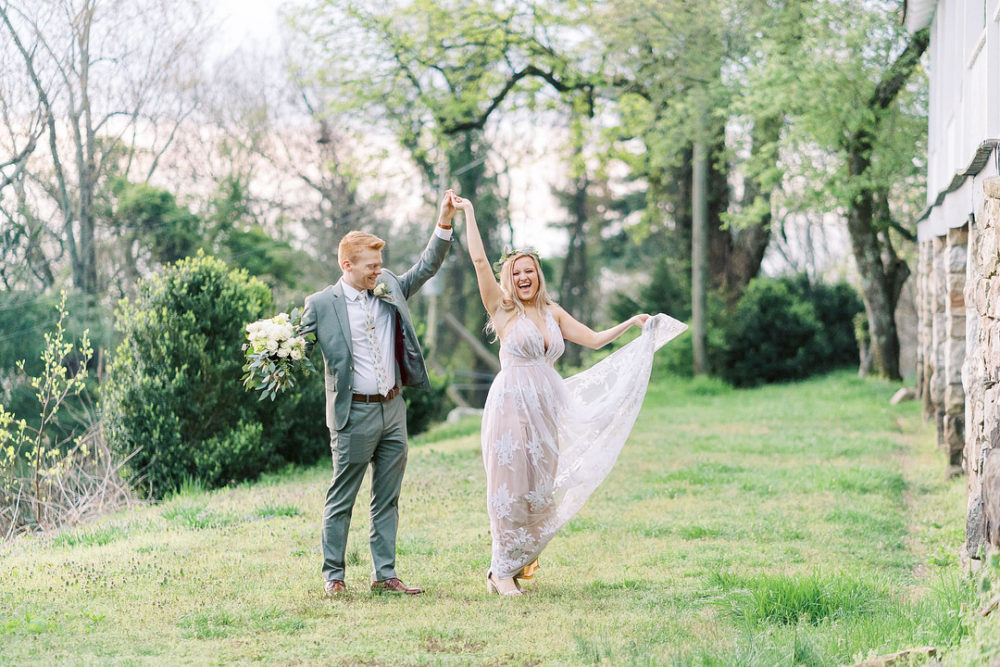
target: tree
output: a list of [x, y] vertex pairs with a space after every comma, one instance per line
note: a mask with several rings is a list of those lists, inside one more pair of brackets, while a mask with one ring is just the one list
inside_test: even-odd
[[[736, 236], [725, 224], [724, 216], [730, 205], [725, 131], [735, 86], [723, 78], [726, 70], [745, 56], [738, 38], [740, 13], [733, 11], [736, 3], [717, 2], [695, 3], [632, 0], [603, 6], [607, 14], [599, 23], [612, 64], [612, 81], [619, 96], [619, 106], [623, 121], [617, 141], [641, 140], [646, 151], [621, 150], [616, 153], [648, 184], [645, 233], [670, 233], [684, 239], [682, 257], [690, 262], [694, 365], [696, 373], [707, 372], [707, 292], [710, 287], [723, 290], [734, 303], [749, 279], [756, 275], [768, 234]], [[734, 277], [728, 270], [733, 254], [743, 253], [746, 272]], [[753, 221], [760, 228], [766, 227], [767, 220]], [[753, 241], [749, 249], [736, 241]], [[636, 49], [628, 46], [637, 40]]]
[[801, 19], [793, 29], [804, 36], [789, 41], [788, 56], [754, 72], [754, 103], [762, 107], [780, 106], [788, 111], [788, 129], [772, 146], [781, 154], [779, 169], [785, 179], [793, 178], [808, 185], [800, 186], [791, 204], [805, 210], [837, 210], [844, 216], [861, 282], [871, 341], [871, 370], [891, 379], [900, 379], [899, 342], [893, 313], [910, 269], [895, 247], [901, 241], [914, 241], [914, 235], [898, 219], [919, 209], [915, 202], [921, 195], [922, 166], [917, 157], [926, 135], [926, 83], [920, 73], [920, 59], [928, 44], [928, 31], [908, 34], [893, 16], [899, 3], [887, 2], [844, 3], [829, 1], [799, 4]]
[[[784, 205], [803, 210], [843, 212], [863, 287], [878, 373], [898, 378], [898, 340], [892, 315], [908, 271], [892, 237], [913, 238], [898, 220], [899, 213], [912, 212], [919, 177], [912, 137], [923, 137], [926, 123], [920, 82], [907, 86], [928, 40], [925, 32], [910, 36], [894, 21], [894, 2], [770, 2], [660, 3], [637, 0], [616, 4], [612, 12], [621, 20], [601, 19], [609, 43], [619, 55], [616, 81], [624, 123], [620, 139], [640, 137], [647, 150], [619, 153], [649, 185], [648, 227], [655, 230], [665, 216], [682, 231], [692, 229], [694, 203], [686, 196], [698, 137], [707, 137], [710, 169], [708, 181], [709, 268], [713, 286], [724, 289], [731, 305], [758, 270], [769, 239], [774, 196], [780, 194]], [[727, 165], [743, 175], [742, 201], [732, 201], [725, 184]], [[706, 109], [714, 110], [716, 129], [706, 134]], [[728, 126], [737, 140], [731, 144], [719, 130]]]

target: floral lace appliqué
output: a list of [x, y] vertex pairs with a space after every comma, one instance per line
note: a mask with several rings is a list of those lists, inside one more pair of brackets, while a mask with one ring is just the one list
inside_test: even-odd
[[490, 499], [490, 504], [497, 519], [505, 519], [510, 515], [512, 503], [515, 501], [515, 498], [510, 492], [506, 484], [502, 484], [493, 495]]
[[499, 438], [493, 444], [493, 451], [499, 464], [508, 468], [512, 466], [513, 455], [517, 447], [517, 444], [513, 437], [512, 433], [508, 430]]

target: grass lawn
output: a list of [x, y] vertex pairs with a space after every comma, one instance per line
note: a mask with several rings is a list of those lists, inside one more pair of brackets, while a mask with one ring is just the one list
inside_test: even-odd
[[888, 405], [896, 386], [842, 372], [801, 383], [737, 391], [710, 380], [688, 381], [655, 374], [642, 413], [613, 473], [545, 551], [529, 594], [516, 600], [486, 595], [489, 541], [477, 421], [442, 428], [413, 440], [403, 492], [397, 566], [403, 580], [426, 588], [426, 595], [405, 598], [369, 594], [367, 483], [358, 498], [348, 551], [347, 595], [331, 601], [322, 595], [318, 527], [330, 471], [329, 463], [214, 492], [189, 489], [162, 503], [119, 514], [59, 534], [21, 539], [0, 550], [0, 664], [63, 663], [489, 664], [835, 665], [925, 644], [961, 654], [957, 642], [986, 631], [967, 619], [982, 583], [963, 573], [956, 560], [964, 530], [965, 480], [945, 481], [945, 456], [935, 449], [933, 428], [921, 421], [919, 404]]

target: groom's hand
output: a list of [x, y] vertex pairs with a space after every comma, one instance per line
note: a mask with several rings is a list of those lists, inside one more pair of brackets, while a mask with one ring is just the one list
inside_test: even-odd
[[441, 227], [445, 229], [450, 229], [452, 225], [452, 220], [457, 210], [455, 203], [455, 195], [452, 189], [445, 190], [439, 209], [439, 214], [437, 222], [437, 226]]

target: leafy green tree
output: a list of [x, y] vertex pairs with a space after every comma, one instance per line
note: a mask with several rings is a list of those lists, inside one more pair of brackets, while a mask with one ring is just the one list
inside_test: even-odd
[[246, 178], [231, 174], [221, 180], [213, 196], [207, 203], [204, 246], [214, 254], [226, 260], [230, 265], [247, 270], [249, 274], [267, 283], [272, 289], [277, 301], [280, 296], [289, 299], [300, 290], [305, 267], [311, 266], [312, 261], [306, 252], [293, 249], [289, 242], [268, 233], [251, 210], [250, 203], [251, 198]]
[[756, 164], [754, 170], [768, 179], [794, 180], [796, 186], [785, 194], [785, 205], [794, 210], [841, 211], [846, 219], [852, 252], [859, 272], [871, 338], [871, 368], [862, 368], [899, 380], [899, 340], [893, 313], [910, 270], [897, 246], [913, 240], [915, 234], [901, 222], [918, 212], [923, 170], [921, 160], [926, 134], [926, 81], [921, 72], [920, 59], [928, 44], [928, 31], [908, 34], [895, 17], [899, 2], [844, 3], [833, 0], [795, 3], [799, 19], [791, 24], [776, 24], [771, 36], [785, 34], [779, 56], [748, 71], [747, 108], [780, 110], [788, 119], [781, 136], [772, 141], [771, 152], [781, 157], [773, 164]]
[[[775, 206], [802, 211], [843, 211], [864, 287], [864, 298], [873, 336], [874, 362], [880, 374], [898, 378], [898, 338], [892, 316], [908, 270], [895, 245], [913, 236], [899, 221], [900, 214], [915, 213], [914, 195], [919, 193], [919, 145], [926, 128], [922, 81], [910, 81], [928, 40], [925, 32], [909, 36], [894, 18], [894, 2], [845, 3], [837, 1], [764, 3], [733, 1], [696, 3], [634, 1], [609, 4], [611, 14], [621, 19], [599, 21], [621, 64], [614, 82], [622, 93], [619, 105], [625, 121], [619, 138], [642, 137], [645, 152], [622, 151], [621, 155], [650, 185], [651, 227], [662, 217], [684, 231], [694, 203], [687, 199], [689, 137], [699, 137], [714, 122], [742, 129], [736, 142], [721, 142], [716, 128], [709, 152], [712, 167], [707, 188], [710, 225], [709, 271], [714, 287], [727, 286], [731, 304], [759, 267], [770, 233], [771, 213]], [[723, 181], [714, 181], [740, 153], [747, 155], [738, 168], [744, 175], [741, 201], [725, 196]], [[704, 109], [715, 119], [706, 122]], [[639, 48], [626, 48], [635, 39]]]
[[134, 183], [120, 176], [111, 180], [108, 190], [99, 200], [104, 206], [97, 209], [106, 218], [108, 226], [116, 231], [124, 269], [124, 284], [122, 289], [139, 279], [143, 272], [139, 267], [158, 266], [187, 257], [199, 248], [204, 234], [204, 227], [201, 221], [186, 208], [178, 204], [173, 194], [163, 189], [144, 183]]
[[121, 177], [113, 179], [109, 190], [102, 199], [101, 211], [108, 226], [117, 233], [123, 270], [120, 283], [121, 293], [128, 293], [131, 286], [150, 270], [195, 254], [200, 249], [227, 260], [231, 264], [266, 282], [276, 294], [289, 295], [297, 286], [304, 269], [311, 262], [305, 252], [293, 250], [289, 242], [271, 235], [255, 219], [250, 210], [250, 195], [243, 179], [231, 175], [223, 179], [206, 205], [206, 212], [200, 216], [181, 204], [170, 191], [143, 183], [133, 183]]

